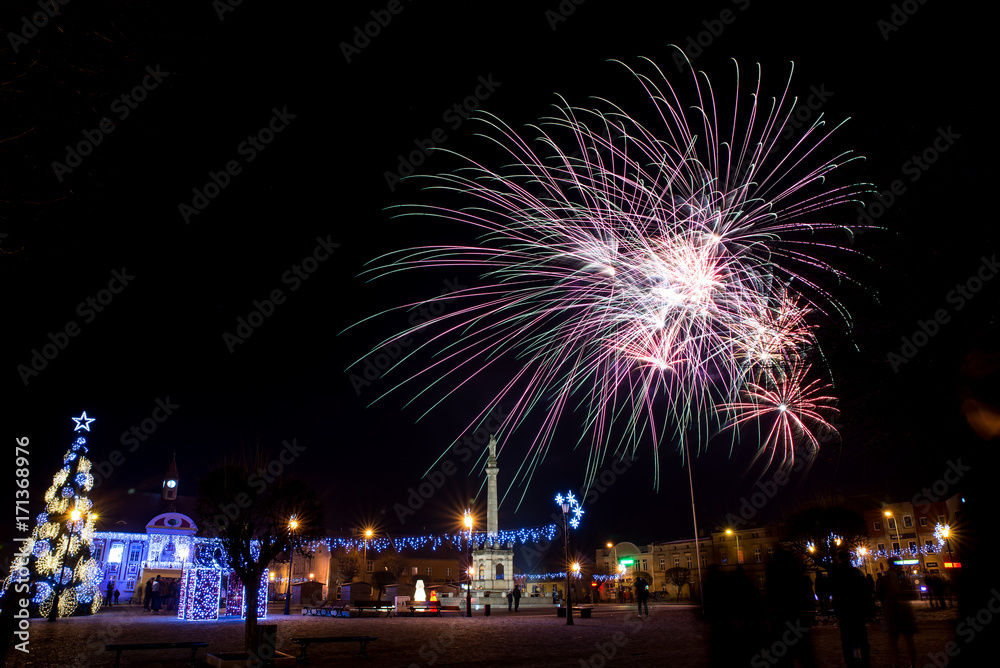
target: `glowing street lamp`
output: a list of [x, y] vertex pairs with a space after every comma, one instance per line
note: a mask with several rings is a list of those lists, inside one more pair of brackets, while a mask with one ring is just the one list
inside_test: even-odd
[[867, 560], [868, 548], [864, 546], [862, 546], [857, 549], [857, 553], [861, 556], [865, 569], [866, 575], [869, 573], [867, 564]]
[[[570, 564], [568, 552], [568, 534], [570, 525], [575, 529], [579, 526], [580, 519], [584, 512], [572, 492], [569, 492], [565, 498], [560, 493], [555, 497], [555, 501], [561, 508], [564, 520], [564, 540], [565, 562], [567, 566], [566, 579], [566, 611], [567, 625], [573, 625], [572, 612], [572, 605], [570, 583]], [[573, 518], [569, 520], [569, 516], [572, 511]]]
[[288, 541], [289, 551], [288, 574], [288, 578], [286, 586], [286, 596], [284, 610], [284, 615], [290, 615], [291, 586], [292, 580], [292, 564], [294, 553], [294, 548], [292, 542], [292, 535], [298, 526], [298, 522], [293, 514], [289, 521], [288, 528], [290, 536]]
[[742, 556], [740, 551], [739, 544], [738, 534], [735, 534], [732, 529], [727, 528], [724, 533], [727, 535], [735, 535], [736, 540], [737, 558], [737, 562], [738, 564], [742, 563]]
[[471, 540], [473, 525], [473, 518], [471, 513], [471, 509], [466, 509], [464, 515], [463, 522], [468, 532], [468, 539], [467, 543], [468, 551], [468, 566], [469, 580], [467, 590], [467, 602], [466, 617], [472, 617], [471, 600], [471, 589], [474, 573], [472, 558]]
[[363, 568], [365, 575], [365, 580], [367, 583], [367, 549], [368, 541], [373, 535], [373, 530], [369, 528], [364, 531], [364, 549]]

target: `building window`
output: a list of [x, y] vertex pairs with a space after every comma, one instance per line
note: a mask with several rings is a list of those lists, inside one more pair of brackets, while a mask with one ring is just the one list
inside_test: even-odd
[[913, 524], [912, 517], [908, 515], [904, 515], [903, 520], [904, 528], [912, 528]]
[[931, 552], [935, 551], [933, 549], [933, 541], [929, 540], [925, 540], [925, 547], [927, 551]]
[[679, 567], [680, 563], [680, 560], [678, 556], [674, 556], [673, 559], [674, 566], [675, 568]]
[[758, 532], [751, 532], [751, 536], [750, 537], [751, 539], [755, 539], [759, 538], [759, 536]]
[[900, 549], [900, 543], [896, 542], [892, 542], [892, 547], [893, 551], [898, 552]]
[[367, 560], [366, 563], [366, 572], [369, 573], [373, 573], [374, 569], [374, 561], [372, 560]]
[[105, 541], [96, 541], [97, 545], [96, 546], [95, 558], [97, 562], [101, 562], [102, 560], [105, 545]]
[[889, 517], [887, 523], [887, 525], [889, 529], [896, 530], [896, 521], [894, 517]]
[[497, 564], [495, 570], [495, 579], [500, 580], [504, 580], [504, 569], [503, 564]]
[[772, 535], [772, 530], [768, 529], [764, 532], [765, 537], [771, 537]]
[[760, 564], [761, 560], [761, 551], [759, 546], [755, 546], [755, 562]]
[[485, 571], [484, 566], [483, 564], [480, 564], [479, 569], [479, 578], [480, 580], [484, 580]]
[[701, 568], [703, 569], [707, 569], [707, 555], [702, 554], [704, 555], [701, 555]]
[[427, 568], [426, 566], [426, 576], [431, 577], [432, 575], [432, 567], [428, 566]]
[[452, 568], [448, 567], [445, 569], [446, 573], [445, 574], [447, 578], [451, 578], [452, 576]]
[[114, 543], [111, 548], [109, 552], [108, 562], [120, 564], [121, 562], [124, 551], [124, 544], [120, 543]]
[[411, 570], [412, 570], [412, 575], [418, 575], [418, 568], [419, 567], [413, 566]]
[[919, 523], [921, 527], [926, 527], [928, 526], [927, 519], [926, 517], [920, 517], [919, 519]]
[[666, 565], [665, 559], [660, 558], [659, 563], [659, 567], [660, 571], [665, 570], [665, 563]]
[[720, 554], [722, 565], [727, 565], [728, 561], [727, 554], [726, 550], [722, 550]]
[[692, 557], [691, 555], [686, 555], [686, 566], [689, 570], [692, 569], [693, 562]]
[[129, 563], [133, 563], [138, 562], [141, 558], [143, 550], [144, 544], [142, 543], [133, 543], [130, 547]]
[[769, 561], [773, 558], [774, 554], [774, 548], [772, 547], [768, 547], [767, 549], [767, 553], [768, 561]]
[[880, 521], [877, 521], [873, 522], [873, 527], [874, 531], [879, 532], [881, 531], [881, 523]]
[[912, 553], [916, 553], [917, 547], [917, 543], [913, 541], [909, 541], [909, 548], [911, 552]]
[[877, 546], [877, 552], [884, 553], [885, 551], [885, 544], [883, 543], [878, 543]]
[[757, 585], [758, 589], [762, 590], [765, 589], [765, 576], [763, 575], [757, 575]]
[[944, 515], [937, 515], [937, 520], [939, 524], [944, 524], [946, 523], [946, 519]]

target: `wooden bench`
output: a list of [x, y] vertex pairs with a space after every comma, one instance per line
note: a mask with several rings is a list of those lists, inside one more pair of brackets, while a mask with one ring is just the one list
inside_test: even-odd
[[441, 609], [438, 602], [434, 601], [430, 601], [426, 602], [416, 602], [412, 605], [407, 606], [411, 613], [411, 617], [415, 615], [416, 612], [431, 612], [437, 616], [441, 616]]
[[191, 656], [190, 665], [195, 665], [196, 655], [199, 648], [208, 646], [208, 642], [167, 642], [163, 643], [142, 643], [120, 644], [106, 644], [105, 651], [112, 651], [116, 652], [116, 656], [114, 666], [120, 668], [120, 659], [122, 651], [141, 650], [185, 649], [191, 649]]
[[309, 607], [302, 607], [302, 615], [319, 616], [325, 616], [329, 617], [338, 616], [345, 617], [349, 616], [349, 607], [346, 603], [341, 605]]
[[352, 642], [356, 641], [360, 643], [360, 648], [357, 656], [360, 658], [368, 658], [366, 648], [368, 642], [377, 640], [377, 637], [361, 636], [329, 636], [325, 637], [292, 637], [291, 641], [296, 644], [301, 645], [302, 649], [296, 662], [308, 662], [307, 649], [310, 644], [336, 643], [343, 642]]
[[373, 610], [377, 612], [385, 612], [387, 617], [391, 616], [391, 614], [396, 608], [394, 603], [387, 601], [353, 601], [350, 608], [359, 610], [359, 616], [363, 616], [364, 610]]
[[454, 612], [459, 613], [462, 611], [462, 607], [458, 605], [439, 605], [439, 617], [441, 612]]
[[[572, 606], [573, 613], [580, 618], [591, 618], [591, 615], [593, 606]], [[557, 617], [563, 618], [566, 617], [566, 610], [565, 606], [560, 606], [557, 610]]]

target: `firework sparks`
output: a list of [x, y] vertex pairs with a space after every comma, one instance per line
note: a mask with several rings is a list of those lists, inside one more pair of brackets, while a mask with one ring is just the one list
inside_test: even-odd
[[[417, 268], [476, 267], [483, 274], [479, 285], [446, 295], [457, 305], [430, 322], [437, 334], [413, 351], [433, 349], [437, 359], [393, 388], [419, 383], [415, 398], [435, 391], [435, 403], [475, 381], [488, 368], [502, 368], [511, 379], [494, 398], [512, 409], [503, 430], [507, 441], [531, 414], [544, 417], [532, 435], [519, 476], [526, 482], [553, 442], [558, 423], [572, 412], [591, 438], [589, 469], [592, 476], [608, 453], [633, 449], [649, 438], [655, 448], [684, 432], [710, 433], [712, 425], [772, 422], [760, 451], [787, 458], [793, 441], [803, 438], [818, 446], [809, 426], [829, 423], [821, 416], [831, 401], [819, 381], [806, 382], [802, 355], [817, 346], [809, 314], [836, 316], [849, 327], [845, 309], [820, 285], [823, 273], [837, 281], [847, 276], [824, 259], [834, 250], [850, 252], [821, 235], [844, 228], [819, 214], [828, 207], [853, 202], [866, 185], [830, 186], [827, 177], [854, 157], [844, 153], [825, 161], [818, 157], [832, 131], [817, 121], [788, 151], [772, 152], [796, 107], [787, 90], [769, 102], [762, 98], [760, 72], [746, 108], [718, 109], [707, 77], [692, 74], [696, 106], [686, 106], [658, 68], [655, 77], [635, 73], [663, 127], [656, 133], [611, 104], [607, 111], [578, 109], [561, 102], [557, 114], [537, 128], [538, 142], [530, 143], [492, 115], [481, 118], [511, 165], [497, 172], [475, 161], [457, 172], [430, 177], [432, 186], [470, 199], [468, 208], [405, 207], [401, 215], [429, 216], [468, 224], [483, 232], [479, 246], [418, 247], [380, 258], [368, 272], [373, 277]], [[742, 96], [737, 69], [736, 96]]]

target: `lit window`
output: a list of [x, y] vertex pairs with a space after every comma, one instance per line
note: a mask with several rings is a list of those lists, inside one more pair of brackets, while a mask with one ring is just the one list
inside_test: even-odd
[[109, 555], [108, 562], [111, 563], [121, 563], [124, 551], [124, 545], [121, 543], [116, 543], [112, 545]]

